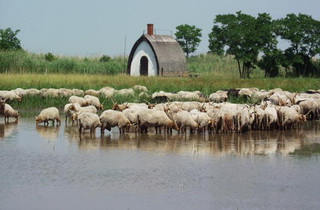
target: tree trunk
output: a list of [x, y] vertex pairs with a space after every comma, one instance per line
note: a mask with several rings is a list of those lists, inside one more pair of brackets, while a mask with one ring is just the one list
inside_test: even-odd
[[237, 61], [239, 74], [239, 75], [241, 79], [242, 77], [241, 71], [242, 73], [240, 61], [237, 57], [235, 54], [235, 56]]

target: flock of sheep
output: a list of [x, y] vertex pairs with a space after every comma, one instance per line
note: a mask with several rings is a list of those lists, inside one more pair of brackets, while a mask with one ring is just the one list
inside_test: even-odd
[[[95, 128], [100, 127], [102, 135], [106, 129], [110, 131], [112, 127], [118, 127], [121, 132], [142, 132], [147, 133], [149, 128], [153, 128], [160, 133], [163, 129], [167, 132], [172, 132], [172, 128], [180, 133], [186, 133], [188, 128], [191, 132], [205, 133], [208, 132], [222, 132], [226, 133], [233, 132], [244, 132], [248, 130], [258, 130], [289, 129], [297, 127], [308, 120], [318, 120], [320, 115], [320, 91], [310, 90], [304, 93], [293, 93], [279, 89], [267, 90], [260, 90], [256, 88], [249, 88], [233, 89], [225, 91], [218, 91], [206, 97], [199, 91], [180, 91], [177, 93], [171, 93], [162, 91], [156, 92], [149, 96], [147, 88], [141, 85], [137, 85], [132, 88], [117, 90], [110, 87], [106, 87], [99, 90], [91, 90], [84, 91], [77, 89], [29, 89], [25, 90], [20, 88], [9, 91], [0, 91], [0, 114], [4, 114], [5, 122], [8, 122], [10, 117], [14, 117], [18, 120], [19, 112], [11, 107], [7, 102], [13, 100], [21, 100], [25, 94], [36, 94], [46, 97], [69, 97], [69, 103], [64, 106], [65, 123], [71, 122], [77, 124], [80, 135], [90, 129], [91, 134], [95, 133]], [[137, 93], [142, 97], [150, 97], [155, 100], [166, 100], [168, 101], [155, 104], [147, 103], [129, 103], [120, 104], [114, 103], [111, 109], [104, 110], [104, 106], [100, 102], [98, 96], [103, 96], [111, 99], [116, 94], [128, 95]], [[61, 119], [59, 109], [55, 107], [43, 109], [36, 118], [36, 124], [43, 123], [48, 126], [50, 120], [54, 123], [61, 124]], [[247, 97], [259, 102], [255, 104], [239, 104], [227, 102], [229, 96], [238, 97]]]

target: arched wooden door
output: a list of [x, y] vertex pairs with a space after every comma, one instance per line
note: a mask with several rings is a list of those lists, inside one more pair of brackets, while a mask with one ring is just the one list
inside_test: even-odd
[[140, 76], [148, 76], [148, 58], [146, 56], [142, 56], [144, 57], [141, 57], [140, 62]]

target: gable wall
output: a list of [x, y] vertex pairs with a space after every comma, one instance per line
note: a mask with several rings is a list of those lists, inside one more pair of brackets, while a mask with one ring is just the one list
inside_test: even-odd
[[133, 76], [140, 76], [140, 61], [143, 56], [146, 56], [148, 59], [148, 76], [157, 76], [158, 69], [157, 68], [156, 58], [154, 53], [151, 47], [146, 41], [142, 41], [137, 48], [134, 53], [131, 65], [130, 71], [130, 75]]

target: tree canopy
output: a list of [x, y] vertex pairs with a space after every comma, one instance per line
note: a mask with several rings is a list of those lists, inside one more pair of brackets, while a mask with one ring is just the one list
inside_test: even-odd
[[201, 41], [202, 34], [201, 33], [201, 29], [200, 29], [193, 25], [183, 24], [185, 25], [180, 25], [176, 27], [177, 31], [175, 34], [177, 40], [181, 46], [184, 52], [186, 53], [187, 57], [189, 57], [189, 54], [195, 52]]
[[313, 69], [311, 61], [312, 57], [320, 53], [320, 21], [315, 20], [310, 16], [303, 14], [296, 15], [294, 14], [289, 14], [284, 18], [280, 19], [276, 21], [275, 33], [282, 39], [289, 41], [290, 45], [284, 52], [284, 54], [286, 61], [283, 66], [287, 67], [292, 66], [294, 72], [296, 76], [306, 76], [314, 74], [311, 70]]
[[255, 67], [259, 53], [267, 50], [273, 48], [277, 42], [275, 36], [272, 31], [272, 20], [269, 14], [263, 13], [258, 15], [257, 19], [250, 15], [244, 14], [240, 11], [235, 14], [217, 15], [214, 21], [214, 25], [212, 31], [209, 35], [209, 48], [211, 52], [221, 55], [225, 53], [234, 55], [238, 65], [239, 74], [241, 78], [249, 78], [251, 69]]
[[8, 29], [0, 29], [0, 50], [18, 50], [22, 49], [20, 41], [17, 37], [17, 35], [20, 31], [21, 30], [12, 31], [11, 28], [6, 28]]

